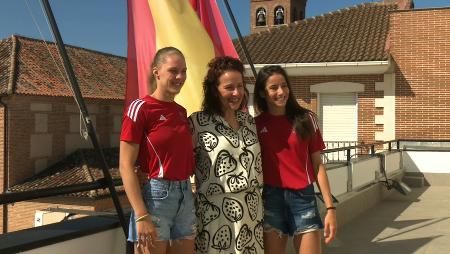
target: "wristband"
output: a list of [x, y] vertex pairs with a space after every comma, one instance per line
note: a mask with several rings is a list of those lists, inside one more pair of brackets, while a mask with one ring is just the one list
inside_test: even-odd
[[137, 222], [145, 220], [149, 215], [148, 213], [146, 214], [141, 216], [135, 219], [135, 222]]
[[329, 210], [336, 210], [336, 207], [334, 206], [330, 206], [332, 207], [328, 207], [326, 208], [327, 212]]

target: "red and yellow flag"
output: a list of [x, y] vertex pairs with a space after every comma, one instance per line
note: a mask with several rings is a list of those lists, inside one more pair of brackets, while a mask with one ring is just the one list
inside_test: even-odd
[[181, 93], [176, 97], [176, 101], [185, 107], [189, 114], [200, 109], [202, 98], [202, 82], [207, 70], [207, 64], [213, 57], [225, 55], [237, 57], [235, 49], [229, 36], [215, 0], [128, 0], [128, 46], [126, 100], [126, 105], [133, 100], [148, 95], [148, 74], [152, 59], [159, 48], [170, 46], [180, 49], [185, 56], [187, 64], [187, 79]]

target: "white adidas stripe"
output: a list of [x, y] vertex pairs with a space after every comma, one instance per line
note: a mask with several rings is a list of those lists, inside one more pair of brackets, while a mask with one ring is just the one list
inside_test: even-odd
[[131, 117], [131, 112], [133, 111], [136, 104], [137, 103], [141, 102], [139, 101], [141, 100], [137, 100], [133, 101], [130, 105], [128, 109], [127, 115], [130, 119]]
[[133, 121], [136, 122], [137, 117], [140, 107], [145, 103], [143, 100], [142, 102], [138, 104], [137, 108], [136, 108], [134, 116]]
[[140, 108], [145, 102], [145, 101], [138, 99], [134, 101], [130, 104], [128, 111], [127, 116], [135, 122], [138, 114], [138, 112]]

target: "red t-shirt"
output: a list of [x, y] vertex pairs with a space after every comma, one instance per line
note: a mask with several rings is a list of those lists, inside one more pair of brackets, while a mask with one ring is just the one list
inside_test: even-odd
[[187, 113], [185, 109], [177, 103], [160, 101], [150, 96], [133, 101], [124, 113], [120, 140], [140, 144], [138, 162], [142, 171], [148, 174], [149, 178], [161, 178], [169, 180], [186, 180], [193, 172], [194, 166], [194, 159], [191, 133], [187, 117]]
[[315, 181], [315, 176], [310, 155], [315, 152], [323, 150], [325, 147], [315, 116], [310, 115], [314, 128], [315, 132], [309, 140], [305, 140], [299, 139], [291, 123], [286, 116], [274, 116], [264, 112], [255, 118], [259, 139], [261, 146], [264, 183], [272, 186], [291, 189], [301, 189]]

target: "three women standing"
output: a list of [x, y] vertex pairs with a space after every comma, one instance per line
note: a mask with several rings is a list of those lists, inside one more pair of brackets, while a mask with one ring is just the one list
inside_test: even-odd
[[[336, 215], [326, 171], [321, 159], [320, 152], [325, 148], [315, 115], [310, 111], [300, 106], [293, 96], [286, 72], [279, 66], [266, 66], [259, 71], [256, 81], [254, 94], [256, 107], [261, 114], [255, 118], [262, 151], [264, 179], [264, 189], [263, 193], [264, 205], [264, 240], [266, 253], [285, 253], [286, 244], [289, 236], [293, 236], [296, 253], [311, 253], [317, 254], [321, 252], [320, 229], [324, 227], [325, 242], [329, 243], [334, 239], [336, 231]], [[318, 211], [313, 184], [316, 180], [320, 187], [327, 210], [323, 225]]]
[[[128, 240], [135, 243], [135, 253], [193, 253], [196, 230], [196, 222], [193, 196], [189, 178], [193, 171], [194, 165], [192, 141], [186, 110], [174, 101], [174, 97], [179, 93], [186, 79], [186, 63], [183, 55], [178, 49], [171, 47], [159, 49], [154, 58], [150, 74], [152, 87], [156, 87], [151, 95], [133, 101], [125, 112], [122, 125], [120, 148], [120, 171], [126, 193], [133, 209], [130, 220], [129, 235]], [[138, 159], [140, 172], [146, 175], [145, 185], [141, 189], [138, 174], [135, 170], [135, 163]]]
[[[329, 242], [334, 238], [336, 230], [336, 218], [325, 168], [321, 162], [320, 151], [325, 147], [314, 114], [298, 105], [292, 94], [286, 73], [280, 66], [271, 66], [263, 68], [258, 75], [255, 87], [255, 104], [261, 114], [255, 120], [241, 109], [246, 106], [246, 92], [243, 76], [244, 67], [239, 60], [228, 57], [220, 57], [212, 60], [203, 84], [204, 98], [201, 112], [196, 112], [189, 117], [190, 131], [185, 109], [173, 101], [186, 80], [186, 64], [183, 54], [175, 48], [169, 47], [158, 51], [154, 58], [151, 73], [151, 82], [156, 88], [152, 94], [131, 103], [124, 117], [121, 135], [120, 152], [120, 170], [126, 192], [133, 209], [130, 220], [130, 231], [128, 240], [135, 242], [135, 253], [193, 253], [196, 233], [195, 248], [196, 253], [264, 253], [284, 253], [288, 236], [294, 236], [294, 243], [297, 253], [320, 253], [320, 230], [323, 226], [319, 216], [312, 183], [318, 180], [327, 208], [325, 219], [325, 241]], [[141, 191], [138, 177], [135, 170], [135, 160], [139, 161], [140, 171], [146, 174], [148, 178]], [[195, 210], [189, 177], [195, 169], [197, 196]], [[264, 170], [264, 212], [260, 189], [263, 183]]]
[[189, 118], [192, 125], [196, 165], [195, 172], [197, 188], [196, 210], [198, 221], [198, 233], [195, 245], [197, 253], [263, 253], [263, 220], [262, 201], [260, 191], [262, 180], [261, 154], [254, 120], [248, 113], [241, 111], [246, 101], [246, 92], [243, 76], [244, 67], [239, 60], [229, 57], [220, 57], [212, 60], [209, 64], [209, 69], [203, 84], [204, 94], [204, 99], [201, 112], [193, 113]]

